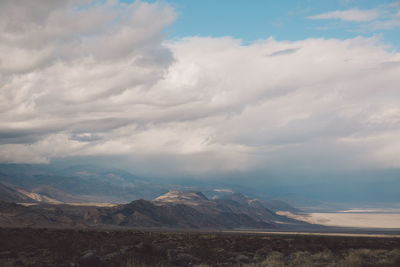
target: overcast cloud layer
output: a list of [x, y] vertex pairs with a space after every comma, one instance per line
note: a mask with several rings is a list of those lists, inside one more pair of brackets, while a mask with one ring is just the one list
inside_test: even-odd
[[[157, 171], [159, 159], [166, 160], [171, 170], [178, 172], [222, 171], [277, 168], [311, 169], [315, 168], [334, 169], [371, 167], [376, 168], [400, 168], [400, 54], [381, 42], [378, 38], [355, 38], [346, 40], [326, 39], [309, 39], [293, 42], [277, 41], [271, 38], [244, 45], [238, 39], [193, 37], [170, 41], [165, 39], [163, 31], [176, 18], [173, 9], [164, 4], [136, 2], [130, 5], [111, 1], [105, 3], [74, 1], [41, 1], [40, 7], [32, 2], [7, 0], [0, 3], [0, 162], [45, 163], [55, 158], [81, 156], [123, 156], [134, 161], [146, 162], [142, 167]], [[359, 20], [367, 20], [362, 15]]]

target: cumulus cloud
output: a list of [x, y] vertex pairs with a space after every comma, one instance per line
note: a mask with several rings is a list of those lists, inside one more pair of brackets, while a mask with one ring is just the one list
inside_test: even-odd
[[[168, 5], [139, 2], [128, 4], [111, 1], [46, 1], [39, 4], [29, 1], [2, 1], [0, 10], [0, 82], [1, 90], [0, 95], [1, 129], [2, 143], [24, 143], [42, 139], [50, 135], [67, 132], [76, 137], [83, 134], [89, 135], [110, 130], [135, 120], [134, 116], [129, 115], [128, 107], [144, 101], [140, 96], [161, 78], [173, 60], [171, 52], [162, 43], [164, 37], [162, 30], [175, 19], [174, 11]], [[4, 158], [9, 150], [4, 145], [3, 152]], [[10, 157], [19, 162], [18, 157]]]
[[354, 8], [355, 9], [344, 10], [340, 10], [319, 14], [308, 17], [311, 19], [337, 19], [345, 21], [363, 22], [370, 21], [377, 19], [380, 15], [379, 11], [375, 9], [367, 10], [361, 10]]
[[171, 171], [194, 172], [238, 170], [258, 168], [344, 168], [368, 166], [383, 167], [399, 167], [400, 144], [396, 137], [400, 130], [400, 118], [398, 85], [400, 81], [400, 53], [390, 51], [376, 38], [355, 38], [346, 40], [326, 39], [309, 39], [301, 41], [277, 41], [271, 38], [243, 46], [241, 40], [228, 37], [220, 38], [191, 37], [167, 42], [163, 37], [163, 29], [174, 20], [174, 11], [166, 5], [137, 2], [127, 4], [111, 1], [66, 2], [52, 1], [49, 9], [26, 5], [35, 10], [30, 13], [14, 1], [3, 1], [9, 10], [28, 15], [12, 20], [13, 12], [1, 13], [0, 95], [0, 161], [5, 162], [26, 162], [41, 163], [62, 157], [101, 156], [121, 156], [143, 164], [137, 167], [162, 172], [167, 166]]
[[[399, 54], [387, 52], [378, 40], [358, 38], [343, 41], [335, 40], [312, 39], [295, 42], [281, 42], [271, 39], [243, 47], [238, 40], [227, 38], [218, 39], [206, 38], [191, 38], [171, 45], [177, 60], [172, 69], [180, 71], [184, 89], [203, 90], [200, 99], [203, 104], [198, 107], [199, 115], [204, 116], [205, 109], [209, 111], [208, 118], [199, 120], [196, 125], [203, 123], [215, 130], [211, 138], [213, 143], [240, 144], [247, 148], [245, 155], [252, 167], [266, 166], [320, 168], [328, 168], [348, 167], [376, 163], [376, 158], [371, 159], [375, 149], [382, 149], [383, 146], [358, 146], [356, 142], [343, 144], [340, 140], [345, 137], [362, 138], [393, 131], [399, 127], [399, 123], [392, 118], [398, 116], [396, 109], [398, 98], [396, 84], [398, 80], [399, 66], [393, 63], [399, 58]], [[384, 146], [393, 147], [393, 139]], [[195, 84], [189, 85], [183, 81], [191, 81]], [[280, 53], [280, 51], [295, 51], [291, 53]], [[184, 114], [194, 114], [192, 110]], [[394, 156], [392, 161], [399, 162]], [[270, 58], [275, 53], [281, 54]]]

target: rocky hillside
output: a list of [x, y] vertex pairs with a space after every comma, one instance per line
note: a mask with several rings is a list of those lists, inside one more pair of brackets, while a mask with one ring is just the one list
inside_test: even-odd
[[10, 185], [2, 183], [0, 183], [0, 201], [10, 202], [23, 203], [37, 203], [41, 202], [46, 203], [61, 203], [61, 202], [55, 199], [49, 197], [45, 195], [42, 195], [38, 193], [32, 192]]
[[142, 200], [137, 200], [128, 204], [120, 205], [111, 208], [107, 207], [98, 207], [44, 204], [33, 206], [24, 206], [13, 203], [0, 202], [0, 227], [7, 227], [79, 227], [83, 228], [122, 227], [168, 228], [197, 229], [223, 229], [246, 228], [275, 228], [275, 224], [255, 220], [245, 214], [240, 214], [223, 212], [219, 213], [203, 213], [187, 205], [182, 204], [156, 205], [150, 201]]
[[136, 200], [126, 204], [122, 204], [110, 207], [81, 206], [61, 204], [41, 204], [29, 206], [25, 206], [12, 203], [1, 202], [0, 209], [0, 226], [7, 227], [14, 226], [27, 227], [80, 227], [84, 228], [113, 227], [177, 228], [186, 229], [274, 229], [283, 227], [304, 225], [305, 224], [279, 215], [265, 207], [261, 201], [249, 199], [242, 195], [241, 200], [237, 199], [238, 195], [232, 195], [231, 199], [221, 199], [209, 200], [200, 192], [190, 192], [172, 191], [151, 201], [143, 200]]

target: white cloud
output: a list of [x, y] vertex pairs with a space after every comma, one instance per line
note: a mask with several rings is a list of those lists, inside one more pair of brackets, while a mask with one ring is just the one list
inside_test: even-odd
[[370, 23], [365, 26], [365, 30], [375, 31], [378, 30], [391, 30], [400, 27], [400, 19], [391, 19], [387, 20], [375, 21]]
[[[6, 13], [1, 15], [1, 34], [1, 63], [16, 59], [10, 64], [0, 64], [0, 162], [45, 162], [53, 158], [84, 156], [122, 156], [141, 163], [138, 168], [162, 172], [168, 167], [172, 171], [192, 172], [242, 170], [253, 168], [343, 168], [369, 166], [400, 166], [398, 156], [400, 147], [392, 144], [400, 128], [399, 112], [400, 54], [388, 51], [376, 38], [357, 38], [346, 40], [309, 39], [295, 42], [277, 41], [271, 38], [246, 45], [233, 38], [209, 38], [191, 37], [171, 42], [164, 42], [162, 29], [174, 19], [174, 13], [168, 6], [138, 2], [131, 5], [96, 2], [84, 8], [74, 9], [74, 5], [54, 4], [49, 11], [40, 9], [11, 23]], [[57, 26], [57, 20], [60, 25], [74, 22], [63, 31]], [[87, 16], [78, 16], [73, 12], [84, 12]], [[11, 5], [15, 1], [2, 1]]]
[[337, 19], [345, 21], [364, 22], [368, 21], [372, 21], [378, 18], [379, 18], [380, 14], [378, 10], [374, 9], [368, 10], [350, 9], [348, 10], [341, 10], [324, 13], [315, 15], [308, 17], [311, 19]]

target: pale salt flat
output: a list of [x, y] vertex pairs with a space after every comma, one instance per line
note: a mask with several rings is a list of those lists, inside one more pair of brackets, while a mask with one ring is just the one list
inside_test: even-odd
[[348, 213], [350, 212], [342, 213], [316, 213], [298, 214], [294, 214], [290, 212], [285, 212], [281, 211], [277, 214], [314, 224], [317, 224], [329, 226], [347, 227], [368, 228], [400, 228], [400, 214], [376, 213]]
[[400, 214], [400, 209], [398, 208], [385, 208], [381, 209], [352, 209], [336, 211], [339, 213], [370, 213], [381, 214], [383, 213]]

